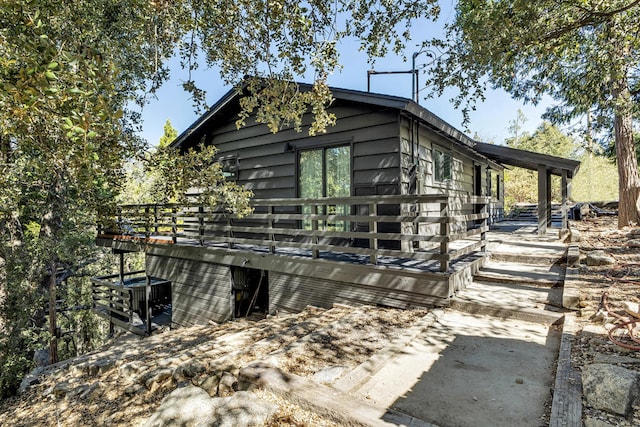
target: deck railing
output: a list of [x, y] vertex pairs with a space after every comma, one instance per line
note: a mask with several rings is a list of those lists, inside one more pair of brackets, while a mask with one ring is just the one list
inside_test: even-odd
[[223, 210], [194, 205], [177, 204], [121, 205], [118, 216], [99, 226], [99, 234], [163, 239], [173, 244], [222, 245], [230, 249], [242, 249], [246, 245], [266, 248], [271, 254], [284, 249], [306, 251], [314, 258], [322, 257], [323, 252], [360, 255], [368, 258], [368, 263], [377, 264], [381, 257], [391, 257], [438, 261], [443, 272], [448, 270], [451, 262], [471, 252], [486, 248], [486, 239], [489, 198], [476, 196], [401, 195], [397, 196], [368, 196], [306, 199], [254, 199], [251, 203], [255, 211], [242, 219]]

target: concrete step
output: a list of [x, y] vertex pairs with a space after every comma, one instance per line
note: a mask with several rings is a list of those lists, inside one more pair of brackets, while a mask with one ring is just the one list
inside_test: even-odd
[[521, 283], [516, 284], [508, 283], [482, 282], [476, 280], [451, 300], [449, 308], [470, 314], [485, 315], [503, 319], [515, 319], [548, 325], [555, 324], [561, 324], [566, 310], [562, 309], [562, 287], [553, 288], [528, 285]]
[[502, 283], [523, 284], [547, 287], [562, 286], [564, 279], [564, 267], [560, 265], [555, 264], [544, 266], [537, 265], [506, 262], [501, 262], [489, 260], [478, 272], [474, 277], [475, 281]]
[[240, 388], [251, 390], [257, 388], [265, 389], [308, 410], [312, 411], [341, 425], [356, 426], [396, 426], [401, 425], [417, 427], [438, 427], [416, 417], [394, 410], [389, 410], [384, 407], [376, 406], [325, 385], [315, 383], [302, 377], [284, 372], [277, 368], [263, 363], [255, 363], [240, 370]]

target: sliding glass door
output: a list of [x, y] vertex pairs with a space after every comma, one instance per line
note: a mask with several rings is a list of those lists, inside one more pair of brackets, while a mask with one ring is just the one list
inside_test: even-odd
[[[351, 158], [349, 145], [336, 147], [299, 151], [299, 197], [304, 198], [333, 197], [349, 197], [351, 193]], [[348, 231], [350, 225], [345, 221], [327, 221], [319, 224], [319, 228], [323, 229], [341, 231]], [[350, 213], [348, 205], [338, 204], [330, 204], [325, 207], [322, 213], [333, 215], [345, 215]], [[305, 221], [304, 228], [310, 228], [311, 222]], [[306, 207], [302, 213], [311, 213], [310, 207]]]

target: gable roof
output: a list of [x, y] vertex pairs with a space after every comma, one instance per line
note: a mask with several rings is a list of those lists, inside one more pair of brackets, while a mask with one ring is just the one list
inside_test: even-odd
[[[570, 179], [579, 171], [580, 162], [573, 160], [496, 145], [478, 142], [471, 138], [430, 111], [410, 99], [397, 96], [330, 87], [334, 99], [394, 109], [403, 112], [418, 119], [433, 131], [457, 144], [467, 153], [497, 163], [537, 170], [539, 165], [545, 166], [552, 174], [560, 175], [565, 171]], [[198, 133], [204, 126], [224, 113], [226, 108], [239, 100], [240, 94], [236, 89], [231, 89], [206, 112], [176, 138], [169, 146], [179, 149], [194, 133]], [[304, 83], [297, 83], [302, 90], [311, 90], [312, 85]]]
[[[471, 147], [475, 146], [475, 141], [430, 111], [409, 99], [395, 96], [348, 89], [334, 88], [330, 88], [332, 95], [335, 99], [389, 108], [407, 113], [419, 119], [438, 134], [457, 143]], [[200, 117], [171, 143], [171, 147], [178, 148], [194, 133], [221, 114], [225, 108], [230, 105], [241, 96], [236, 89], [231, 89], [216, 102], [205, 114]], [[312, 85], [304, 83], [298, 83], [301, 90], [310, 90]]]

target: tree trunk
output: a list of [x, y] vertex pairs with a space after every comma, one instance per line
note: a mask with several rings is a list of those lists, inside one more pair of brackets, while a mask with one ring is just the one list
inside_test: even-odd
[[618, 227], [622, 228], [626, 226], [640, 224], [640, 182], [636, 152], [633, 138], [632, 115], [630, 95], [627, 79], [623, 77], [616, 82], [613, 95], [617, 105], [615, 113], [615, 141], [617, 162], [619, 177], [619, 192]]
[[57, 306], [56, 289], [56, 267], [54, 262], [51, 267], [51, 274], [49, 280], [49, 330], [50, 334], [49, 353], [49, 363], [53, 364], [58, 362], [58, 350], [57, 327], [56, 310]]

